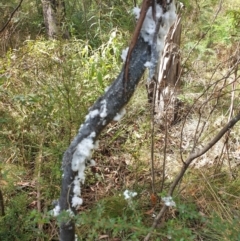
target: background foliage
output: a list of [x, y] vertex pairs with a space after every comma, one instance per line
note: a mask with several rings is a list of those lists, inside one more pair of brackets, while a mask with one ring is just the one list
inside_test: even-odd
[[[117, 76], [122, 66], [120, 57], [122, 49], [127, 46], [134, 26], [134, 19], [130, 14], [134, 1], [66, 1], [67, 22], [72, 38], [67, 41], [46, 40], [40, 0], [34, 1], [26, 0], [12, 19], [7, 29], [1, 33], [0, 84], [0, 187], [4, 195], [6, 216], [0, 218], [0, 241], [17, 240], [58, 240], [57, 221], [50, 214], [53, 200], [59, 197], [61, 178], [61, 161], [63, 153], [76, 133], [90, 106], [98, 98]], [[161, 206], [160, 202], [151, 199], [150, 154], [150, 113], [143, 80], [127, 109], [127, 114], [120, 123], [112, 123], [101, 136], [99, 150], [93, 155], [98, 164], [95, 170], [88, 170], [83, 193], [84, 204], [76, 221], [78, 225], [77, 232], [79, 240], [141, 240], [148, 232], [154, 216]], [[229, 0], [224, 2], [221, 8], [218, 1], [203, 0], [196, 2], [184, 1], [182, 39], [183, 81], [180, 98], [183, 102], [182, 114], [187, 113], [199, 94], [205, 93], [195, 106], [198, 111], [210, 92], [212, 96], [221, 94], [221, 99], [213, 98], [205, 105], [199, 118], [197, 111], [192, 111], [188, 117], [186, 138], [191, 139], [190, 133], [195, 131], [198, 120], [209, 123], [200, 139], [200, 143], [205, 143], [228, 118], [231, 95], [234, 91], [234, 111], [239, 109], [239, 77], [237, 72], [236, 87], [233, 91], [229, 83], [234, 77], [232, 75], [222, 81], [218, 81], [226, 73], [237, 50], [239, 51], [239, 33], [240, 15], [237, 2]], [[230, 136], [228, 152], [232, 153], [230, 158], [221, 154], [221, 147], [205, 157], [209, 164], [196, 168], [192, 168], [183, 180], [175, 199], [178, 207], [170, 210], [153, 236], [153, 240], [240, 240], [239, 177], [239, 123]], [[169, 173], [165, 178], [164, 190], [160, 190], [165, 134], [160, 128], [156, 128], [155, 139], [157, 164], [156, 164], [158, 199], [163, 195], [181, 162], [178, 150], [182, 121], [169, 130], [167, 155], [169, 159]], [[0, 8], [1, 15], [0, 26], [4, 24], [19, 1], [1, 1]], [[122, 193], [127, 187], [139, 193], [130, 206], [123, 197]], [[208, 119], [209, 112], [217, 99], [217, 105]], [[210, 161], [217, 157], [218, 162], [210, 166]], [[217, 80], [218, 85], [208, 88]]]

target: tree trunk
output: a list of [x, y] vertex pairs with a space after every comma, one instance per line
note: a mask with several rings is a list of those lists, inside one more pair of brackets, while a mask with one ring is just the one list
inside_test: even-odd
[[[170, 125], [174, 123], [178, 117], [177, 113], [179, 104], [179, 100], [177, 98], [177, 94], [179, 89], [180, 83], [180, 75], [181, 71], [180, 60], [180, 50], [181, 28], [181, 19], [182, 18], [178, 17], [174, 25], [170, 29], [165, 41], [165, 46], [158, 71], [157, 86], [156, 90], [155, 103], [155, 121], [161, 124], [165, 123]], [[167, 123], [164, 121], [167, 120]]]
[[[150, 56], [150, 51], [148, 43], [144, 42], [142, 38], [139, 38], [135, 48], [132, 53], [132, 57], [130, 61], [129, 76], [126, 87], [124, 83], [124, 67], [118, 77], [105, 94], [96, 101], [94, 105], [90, 108], [89, 116], [80, 128], [79, 132], [65, 153], [63, 159], [63, 168], [64, 174], [63, 174], [61, 194], [60, 196], [59, 203], [60, 210], [70, 210], [74, 213], [76, 213], [76, 209], [71, 205], [74, 194], [74, 182], [78, 174], [72, 170], [72, 164], [78, 144], [92, 136], [93, 144], [101, 132], [113, 119], [117, 115], [130, 99], [135, 90], [138, 83], [143, 75], [145, 68], [144, 64]], [[64, 220], [60, 226], [60, 241], [74, 241], [75, 239], [74, 233], [75, 227], [74, 223], [69, 216], [69, 220]], [[101, 111], [102, 109], [105, 102], [106, 114]], [[99, 109], [101, 114], [94, 115], [90, 113], [99, 113]]]
[[[161, 24], [165, 18], [159, 17], [156, 24], [154, 36], [152, 34], [152, 43], [149, 39], [149, 34], [145, 40], [143, 38], [147, 36], [140, 33], [135, 36], [134, 34], [131, 44], [131, 51], [129, 55], [127, 55], [128, 60], [123, 67], [121, 72], [117, 78], [103, 96], [100, 97], [90, 109], [85, 121], [81, 126], [76, 136], [64, 154], [62, 166], [63, 172], [62, 184], [60, 197], [53, 211], [54, 216], [59, 216], [60, 224], [60, 241], [75, 241], [75, 226], [73, 216], [77, 213], [77, 209], [82, 205], [83, 201], [81, 198], [81, 184], [85, 181], [84, 171], [87, 163], [94, 163], [91, 159], [91, 151], [95, 148], [97, 139], [104, 128], [114, 119], [116, 120], [121, 113], [123, 108], [131, 98], [146, 68], [146, 63], [152, 60], [151, 65], [153, 69], [155, 69], [159, 60], [154, 57], [158, 58], [159, 54], [156, 47], [157, 43], [157, 37]], [[148, 0], [144, 0], [143, 6], [148, 6]], [[148, 34], [153, 33], [148, 28], [146, 30]], [[172, 4], [172, 2], [167, 1], [168, 5]], [[151, 21], [153, 21], [154, 15], [153, 12]], [[146, 14], [147, 9], [141, 13]], [[176, 12], [172, 12], [173, 16]], [[139, 27], [140, 20], [137, 25]], [[140, 15], [139, 20], [142, 19]]]
[[59, 39], [63, 38], [64, 39], [68, 39], [69, 37], [69, 33], [66, 27], [65, 20], [65, 7], [64, 0], [42, 0], [42, 4], [44, 20], [45, 25], [47, 34], [49, 39]]

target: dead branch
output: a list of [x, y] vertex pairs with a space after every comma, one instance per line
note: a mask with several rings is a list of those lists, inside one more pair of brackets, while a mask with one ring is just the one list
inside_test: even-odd
[[14, 15], [20, 7], [23, 1], [24, 0], [20, 0], [19, 4], [17, 6], [12, 12], [9, 18], [0, 31], [1, 34], [6, 28], [10, 22]]
[[[236, 116], [229, 121], [219, 132], [216, 136], [201, 149], [197, 150], [195, 149], [188, 157], [184, 162], [182, 167], [179, 173], [172, 183], [168, 192], [168, 196], [172, 196], [175, 189], [183, 177], [189, 166], [195, 159], [203, 155], [204, 154], [214, 146], [224, 135], [226, 133], [240, 120], [240, 111]], [[157, 225], [165, 213], [168, 207], [164, 204], [162, 208], [157, 216], [154, 221], [152, 226], [152, 230], [156, 228]], [[151, 235], [150, 231], [145, 238], [144, 241], [148, 241]]]
[[0, 216], [4, 216], [5, 215], [4, 208], [4, 203], [2, 191], [0, 189], [0, 209], [1, 211]]
[[[233, 74], [239, 63], [239, 61], [237, 61], [227, 72], [222, 78], [218, 79], [212, 83], [210, 83], [200, 95], [196, 98], [191, 106], [187, 112], [183, 121], [180, 138], [180, 152], [182, 163], [183, 161], [183, 155], [182, 151], [183, 141], [183, 131], [187, 121], [188, 117], [196, 107], [199, 100], [209, 92], [211, 91], [211, 93], [209, 97], [204, 101], [198, 109], [200, 109], [204, 108], [205, 104], [212, 100], [216, 98], [214, 95], [214, 90], [218, 84], [222, 81], [226, 82], [227, 79]], [[203, 130], [199, 130], [200, 119], [199, 118], [198, 122], [193, 140], [194, 141], [193, 150], [196, 145], [197, 145], [198, 141], [199, 138]], [[221, 98], [224, 95], [229, 93], [225, 91], [225, 94], [221, 94], [222, 91], [227, 87], [232, 85], [234, 81], [232, 81], [232, 82], [224, 84], [219, 90], [220, 94], [219, 94], [217, 98]], [[220, 65], [219, 63], [214, 70], [212, 75], [210, 78], [210, 82], [211, 82]], [[199, 133], [198, 137], [196, 136], [198, 131]]]

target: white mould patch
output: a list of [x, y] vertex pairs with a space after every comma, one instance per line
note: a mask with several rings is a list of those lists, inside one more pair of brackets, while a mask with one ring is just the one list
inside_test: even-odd
[[162, 197], [162, 201], [164, 202], [166, 206], [171, 207], [176, 207], [176, 204], [173, 200], [171, 196], [167, 196], [169, 197]]
[[60, 207], [61, 206], [57, 205], [55, 207], [51, 212], [52, 216], [57, 217], [59, 215], [60, 211]]
[[79, 168], [78, 172], [78, 176], [77, 177], [79, 181], [83, 184], [84, 184], [85, 180], [85, 172], [84, 174], [86, 166], [86, 165], [85, 161], [82, 166]]
[[143, 65], [147, 68], [149, 68], [153, 66], [153, 63], [149, 61], [148, 61]]
[[94, 150], [95, 148], [95, 150], [99, 148], [99, 141], [97, 141], [99, 140], [95, 141]]
[[[153, 20], [152, 11], [152, 7], [149, 7], [148, 11], [147, 11], [145, 19], [143, 23], [143, 25], [141, 31], [141, 36], [143, 37], [144, 41], [150, 43], [148, 44], [152, 44], [153, 40], [153, 38], [155, 31], [156, 27], [156, 23], [154, 19]], [[156, 8], [156, 19], [158, 20], [163, 14], [163, 13], [162, 9], [160, 5], [157, 5]]]
[[[152, 7], [149, 7], [149, 8], [146, 14], [143, 24], [142, 23], [141, 34], [142, 38], [151, 45], [153, 43], [153, 39], [156, 29], [156, 24], [158, 20], [162, 17], [162, 23], [158, 33], [159, 39], [160, 40], [164, 42], [164, 39], [169, 29], [176, 19], [176, 10], [174, 1], [171, 2], [173, 3], [168, 2], [168, 8], [166, 12], [164, 14], [162, 8], [158, 3], [156, 6], [156, 23], [153, 18], [152, 11]], [[133, 10], [133, 14], [134, 14], [136, 19], [139, 19], [140, 13], [141, 12], [140, 8], [134, 6]]]
[[85, 165], [85, 160], [91, 158], [92, 152], [92, 150], [94, 147], [93, 139], [91, 138], [85, 138], [78, 144], [76, 149], [73, 155], [72, 162], [72, 169], [73, 171], [77, 171], [81, 169], [82, 169], [82, 165]]
[[137, 195], [137, 192], [126, 190], [125, 190], [123, 194], [124, 195], [124, 199], [126, 200], [131, 199]]
[[105, 118], [107, 115], [107, 101], [105, 100], [103, 100], [99, 103], [101, 103], [100, 113], [100, 117], [103, 118]]
[[[156, 65], [158, 62], [159, 56], [161, 56], [164, 49], [165, 41], [166, 36], [170, 28], [176, 19], [177, 15], [176, 14], [175, 0], [172, 0], [172, 2], [168, 1], [167, 4], [167, 10], [164, 14], [162, 7], [158, 3], [156, 6], [156, 22], [153, 18], [152, 7], [149, 7], [146, 14], [145, 18], [143, 22], [140, 34], [144, 41], [148, 43], [152, 47], [153, 51], [156, 50], [156, 53], [153, 53], [150, 61], [146, 62], [144, 66], [148, 68], [149, 70], [149, 76], [148, 80], [152, 79], [153, 74], [155, 73], [155, 69]], [[141, 12], [140, 8], [137, 7], [133, 8], [133, 14], [134, 14], [136, 19], [139, 19]], [[124, 50], [121, 56], [124, 62], [126, 60], [126, 56], [127, 52]], [[160, 28], [156, 29], [158, 21], [161, 21]], [[155, 34], [157, 34], [157, 38], [156, 43], [153, 41]]]
[[89, 112], [89, 113], [85, 118], [87, 121], [90, 117], [92, 119], [97, 116], [99, 115], [99, 110], [97, 109], [94, 110]]
[[110, 86], [107, 86], [104, 91], [105, 91], [105, 94], [110, 88]]
[[162, 39], [157, 39], [157, 49], [158, 53], [162, 53], [164, 49], [164, 41], [160, 40]]
[[72, 199], [72, 207], [77, 208], [83, 204], [83, 202], [82, 198], [78, 197], [79, 196], [74, 196]]
[[95, 163], [91, 158], [93, 149], [96, 148], [96, 143], [94, 143], [94, 139], [96, 136], [96, 132], [91, 132], [89, 136], [82, 140], [77, 146], [72, 158], [72, 170], [77, 173], [73, 182], [73, 190], [72, 207], [76, 208], [76, 209], [81, 205], [82, 205], [83, 201], [81, 197], [81, 184], [83, 184], [85, 180], [85, 172], [86, 164], [89, 160], [90, 164], [91, 165], [95, 165]]
[[[170, 28], [176, 19], [176, 11], [175, 4], [174, 0], [170, 3], [169, 1], [167, 6], [167, 10], [164, 14], [162, 8], [158, 3], [156, 6], [156, 22], [153, 18], [152, 9], [152, 7], [149, 7], [142, 25], [141, 31], [140, 33], [145, 42], [148, 42], [149, 45], [151, 45], [152, 49], [156, 49], [157, 53], [154, 53], [151, 58], [151, 60], [145, 63], [145, 67], [149, 68], [149, 78], [147, 79], [152, 79], [152, 76], [155, 72], [155, 67], [158, 62], [158, 57], [162, 55], [163, 49], [164, 51], [165, 38]], [[136, 6], [133, 10], [133, 14], [135, 15], [136, 19], [139, 19], [140, 14], [141, 10], [137, 7]], [[160, 27], [159, 31], [158, 29], [156, 44], [153, 40], [157, 30], [156, 29], [156, 25], [159, 20], [162, 21]]]
[[82, 130], [84, 125], [82, 124], [81, 123], [79, 130], [80, 133], [81, 131]]
[[125, 108], [122, 108], [116, 115], [113, 119], [115, 121], [120, 121], [126, 113], [126, 112]]
[[90, 166], [96, 166], [96, 164], [95, 160], [91, 159], [90, 162]]
[[136, 20], [138, 20], [140, 16], [141, 9], [138, 7], [134, 7], [133, 9], [133, 13], [135, 16]]
[[[73, 192], [76, 196], [80, 196], [81, 194], [81, 189], [79, 183], [78, 183], [74, 185]], [[79, 181], [78, 180], [78, 182], [79, 182]]]
[[129, 47], [127, 47], [127, 48], [122, 50], [121, 58], [124, 63], [126, 60], [129, 49]]
[[96, 136], [96, 132], [90, 132], [92, 133], [88, 136], [91, 138], [97, 137]]

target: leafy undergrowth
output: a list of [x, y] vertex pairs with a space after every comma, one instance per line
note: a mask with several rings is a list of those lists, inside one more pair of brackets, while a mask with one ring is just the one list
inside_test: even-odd
[[[143, 94], [146, 90], [142, 82], [128, 108], [127, 114], [120, 123], [112, 123], [100, 139], [100, 146], [94, 156], [97, 163], [95, 174], [101, 179], [89, 186], [90, 191], [84, 197], [87, 201], [80, 211], [78, 234], [79, 240], [143, 240], [156, 215], [162, 206], [161, 197], [166, 195], [169, 186], [182, 164], [178, 148], [180, 144], [179, 134], [183, 123], [182, 121], [171, 127], [168, 133], [167, 146], [167, 157], [166, 174], [164, 188], [161, 193], [163, 149], [165, 136], [161, 129], [155, 131], [155, 171], [156, 175], [155, 186], [157, 193], [157, 200], [153, 200], [151, 185], [150, 154], [149, 150], [151, 133], [150, 128], [150, 118], [149, 107]], [[151, 240], [239, 240], [239, 229], [238, 224], [240, 220], [239, 203], [239, 166], [234, 164], [239, 162], [239, 158], [235, 156], [238, 145], [233, 145], [231, 154], [231, 167], [227, 165], [226, 153], [221, 157], [215, 158], [223, 149], [218, 146], [203, 157], [199, 158], [183, 179], [174, 197], [176, 207], [170, 209], [153, 234]], [[192, 112], [190, 122], [185, 126], [194, 125], [187, 129], [184, 138], [192, 139], [197, 125], [191, 122], [198, 120], [194, 112]], [[123, 192], [127, 189], [136, 191], [138, 195], [129, 204], [124, 198]], [[213, 131], [207, 127], [203, 132], [207, 136], [201, 144], [213, 137]], [[236, 126], [230, 142], [237, 140], [239, 131]], [[192, 144], [185, 144], [185, 156]], [[186, 100], [185, 108], [185, 112], [189, 110], [189, 104]], [[218, 119], [218, 110], [211, 118]], [[212, 127], [215, 133], [222, 126]], [[132, 120], [135, 116], [139, 117], [133, 123]], [[100, 201], [96, 205], [96, 199]], [[212, 157], [214, 161], [210, 162]], [[212, 135], [208, 135], [210, 131]]]
[[[193, 35], [200, 36], [209, 26], [209, 18], [213, 13], [209, 11], [202, 13], [191, 14], [192, 22], [184, 22], [183, 51], [184, 64], [182, 78], [183, 83], [178, 97], [182, 102], [178, 121], [167, 130], [155, 124], [154, 149], [155, 194], [152, 193], [151, 156], [151, 106], [148, 104], [144, 79], [139, 85], [134, 96], [126, 108], [128, 112], [120, 122], [112, 122], [104, 131], [100, 137], [100, 144], [93, 157], [97, 165], [87, 171], [86, 180], [82, 192], [84, 203], [75, 219], [77, 225], [76, 232], [79, 240], [107, 240], [111, 241], [132, 240], [143, 240], [163, 204], [160, 198], [165, 196], [171, 184], [193, 147], [202, 148], [239, 109], [239, 72], [228, 74], [229, 66], [233, 66], [231, 56], [238, 47], [235, 41], [234, 17], [228, 18], [223, 14], [205, 38], [197, 46], [188, 59], [188, 51], [197, 43], [188, 36]], [[64, 213], [55, 220], [49, 213], [53, 207], [52, 202], [59, 197], [61, 178], [61, 157], [84, 119], [88, 109], [120, 71], [122, 65], [120, 60], [121, 50], [126, 44], [125, 35], [119, 29], [113, 29], [109, 36], [108, 42], [93, 50], [87, 41], [73, 40], [66, 42], [39, 40], [25, 42], [21, 48], [9, 51], [1, 60], [0, 79], [0, 120], [1, 126], [0, 187], [4, 195], [6, 216], [0, 218], [0, 241], [18, 240], [29, 241], [58, 240], [58, 223], [64, 218], [69, 218], [69, 214]], [[169, 209], [152, 235], [152, 240], [195, 240], [239, 240], [240, 204], [240, 180], [239, 176], [240, 142], [239, 123], [228, 134], [207, 153], [196, 159], [182, 180], [173, 196], [176, 206]], [[137, 192], [137, 196], [127, 201], [122, 193], [126, 190]], [[225, 31], [226, 24], [231, 25], [232, 36]], [[204, 12], [211, 5], [210, 2], [201, 8]], [[165, 169], [162, 168], [165, 159]]]

